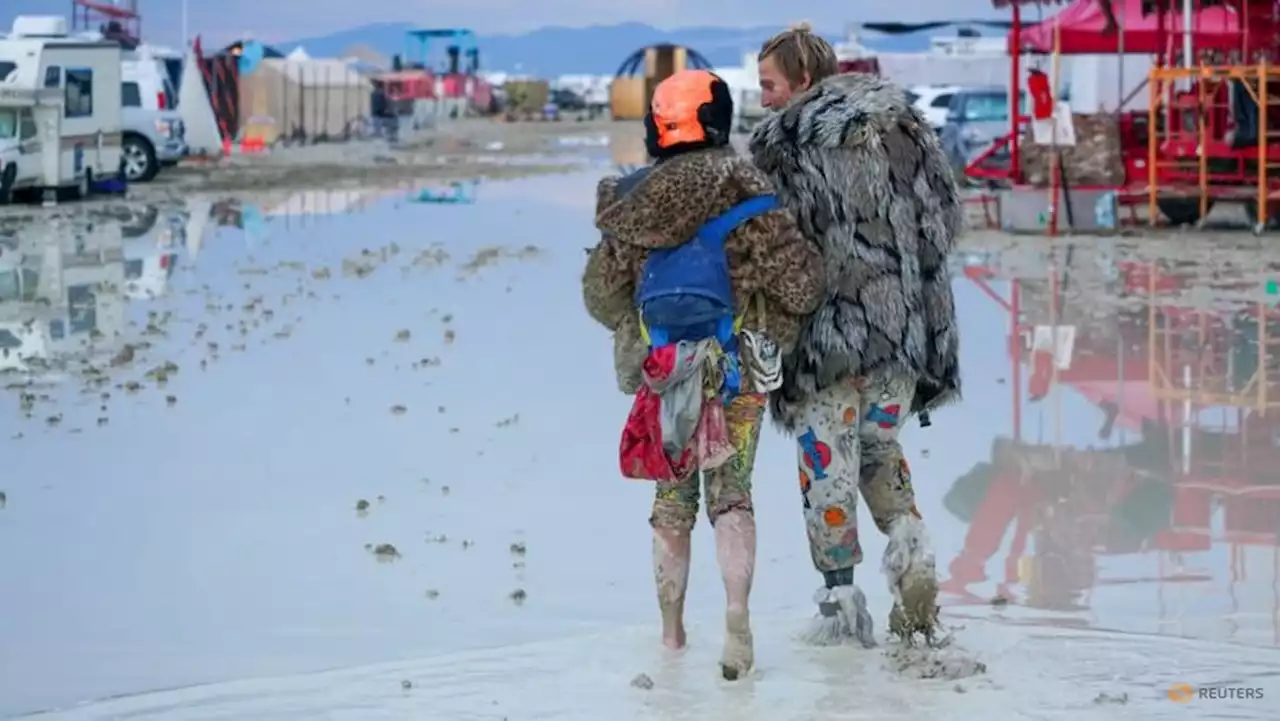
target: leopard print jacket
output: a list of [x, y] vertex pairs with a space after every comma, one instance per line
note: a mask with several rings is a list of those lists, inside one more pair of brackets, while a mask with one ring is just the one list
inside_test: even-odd
[[[590, 252], [583, 278], [584, 301], [590, 315], [614, 333], [616, 370], [620, 389], [633, 394], [640, 385], [640, 366], [647, 351], [641, 339], [634, 296], [648, 250], [675, 247], [692, 237], [703, 224], [746, 199], [773, 191], [768, 179], [747, 159], [726, 148], [694, 151], [662, 162], [625, 193], [618, 187], [623, 179], [616, 176], [603, 179], [597, 189], [596, 226], [602, 233], [602, 241]], [[779, 209], [757, 216], [738, 227], [725, 241], [737, 308], [744, 309], [743, 327], [765, 333], [786, 353], [795, 346], [803, 319], [817, 308], [824, 296], [824, 276], [819, 248], [800, 234], [789, 212]]]

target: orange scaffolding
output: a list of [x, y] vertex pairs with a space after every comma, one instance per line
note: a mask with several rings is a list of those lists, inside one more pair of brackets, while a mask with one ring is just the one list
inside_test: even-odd
[[[1280, 105], [1280, 92], [1270, 84], [1280, 82], [1280, 67], [1263, 61], [1255, 65], [1203, 65], [1188, 68], [1158, 67], [1151, 70], [1148, 84], [1149, 96], [1147, 184], [1149, 222], [1154, 226], [1162, 213], [1175, 223], [1203, 221], [1216, 201], [1243, 203], [1258, 232], [1266, 227], [1280, 193], [1280, 176], [1270, 172], [1280, 166], [1280, 147], [1272, 149], [1269, 141], [1280, 136], [1280, 130], [1269, 129], [1270, 106]], [[1243, 89], [1257, 108], [1257, 143], [1246, 147], [1233, 146], [1226, 138], [1231, 107], [1230, 94], [1232, 85]], [[1180, 91], [1178, 86], [1189, 86], [1194, 89]]]

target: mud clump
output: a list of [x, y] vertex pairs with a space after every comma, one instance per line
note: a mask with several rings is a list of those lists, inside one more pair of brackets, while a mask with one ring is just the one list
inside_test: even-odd
[[370, 503], [364, 499], [359, 499], [355, 505], [355, 509], [358, 513], [367, 514], [370, 507]]
[[964, 655], [953, 649], [943, 649], [902, 645], [886, 649], [887, 664], [895, 673], [909, 678], [921, 680], [942, 680], [957, 681], [987, 673], [987, 667], [985, 663]]
[[509, 599], [517, 606], [523, 605], [527, 598], [527, 594], [525, 590], [519, 588], [512, 591], [509, 595]]
[[376, 558], [380, 561], [391, 561], [399, 559], [401, 555], [397, 548], [393, 545], [389, 543], [381, 543], [373, 548], [373, 552]]
[[126, 343], [115, 355], [109, 362], [110, 366], [115, 367], [119, 367], [130, 363], [134, 360], [136, 353], [135, 345]]
[[522, 542], [514, 542], [510, 544], [509, 549], [512, 554], [519, 556], [524, 556], [527, 552], [526, 544]]
[[1093, 702], [1096, 705], [1126, 705], [1129, 701], [1129, 695], [1126, 693], [1111, 694], [1106, 692], [1100, 692], [1095, 698]]
[[652, 690], [654, 687], [654, 682], [646, 673], [639, 673], [631, 680], [630, 685], [631, 687], [643, 690]]
[[527, 245], [519, 248], [496, 246], [488, 246], [480, 249], [468, 260], [459, 266], [460, 279], [478, 274], [484, 269], [495, 266], [506, 260], [513, 260], [522, 261], [534, 259], [542, 255], [542, 249], [534, 245]]

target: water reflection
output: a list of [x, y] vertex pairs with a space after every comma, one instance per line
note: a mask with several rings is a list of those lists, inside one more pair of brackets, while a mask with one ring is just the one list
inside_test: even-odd
[[0, 359], [1, 370], [34, 373], [52, 369], [60, 356], [88, 347], [96, 340], [117, 336], [125, 326], [123, 288], [126, 275], [122, 225], [114, 220], [57, 220], [9, 233], [4, 242], [5, 251], [0, 257]]
[[478, 199], [481, 180], [430, 183], [418, 181], [387, 187], [364, 189], [309, 189], [269, 194], [251, 201], [238, 197], [188, 200], [188, 218], [202, 214], [217, 227], [233, 227], [246, 230], [252, 238], [264, 235], [269, 224], [279, 224], [284, 231], [308, 228], [335, 217], [364, 213], [385, 200], [399, 198], [419, 203], [442, 204], [472, 204]]
[[437, 204], [470, 204], [475, 202], [479, 184], [478, 180], [454, 182], [443, 188], [424, 188], [408, 196], [411, 201], [420, 203]]
[[1058, 622], [1121, 626], [1172, 634], [1280, 645], [1280, 358], [1280, 316], [1264, 290], [1272, 270], [1262, 267], [1203, 270], [1201, 265], [1065, 257], [1060, 254], [1021, 268], [1022, 277], [1006, 284], [997, 269], [973, 263], [965, 274], [1010, 313], [1009, 378], [1012, 429], [992, 444], [989, 457], [957, 478], [944, 500], [948, 512], [969, 526], [961, 552], [950, 562], [944, 587], [958, 604], [1013, 604], [1059, 614]]

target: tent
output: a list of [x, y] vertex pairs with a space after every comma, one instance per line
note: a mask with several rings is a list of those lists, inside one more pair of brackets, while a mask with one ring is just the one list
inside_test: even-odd
[[240, 77], [240, 110], [242, 127], [254, 126], [254, 134], [260, 135], [268, 145], [281, 137], [297, 140], [341, 137], [346, 129], [370, 115], [371, 83], [347, 62], [338, 59], [265, 59], [252, 73]]
[[[1053, 49], [1054, 23], [1060, 24], [1060, 49], [1063, 54], [1114, 54], [1120, 52], [1119, 33], [1103, 33], [1107, 21], [1097, 0], [1078, 0], [1055, 16], [1035, 25], [1021, 28], [1022, 52], [1051, 53]], [[1184, 29], [1184, 15], [1178, 10], [1165, 11], [1164, 49], [1160, 47], [1159, 15], [1155, 12], [1143, 15], [1144, 0], [1114, 0], [1117, 22], [1123, 29], [1125, 54], [1155, 54], [1181, 45]], [[1193, 14], [1191, 29], [1195, 48], [1227, 50], [1240, 48], [1242, 34], [1241, 18], [1231, 7], [1215, 6], [1200, 10]], [[1009, 34], [1010, 53], [1015, 51], [1013, 34]]]

